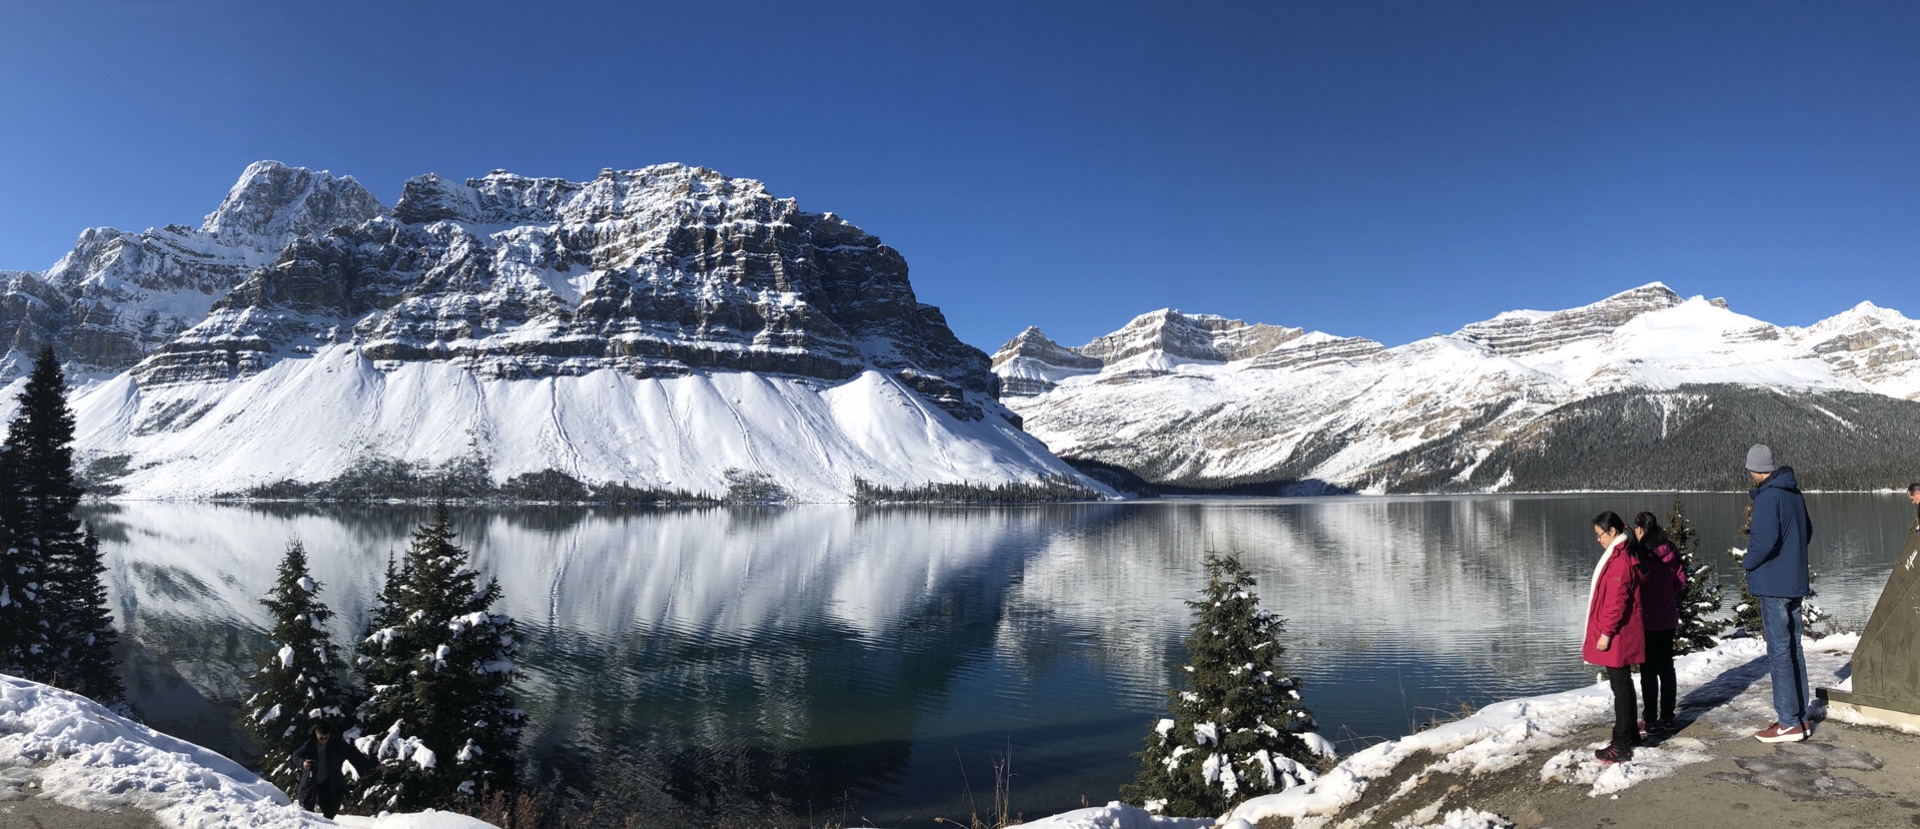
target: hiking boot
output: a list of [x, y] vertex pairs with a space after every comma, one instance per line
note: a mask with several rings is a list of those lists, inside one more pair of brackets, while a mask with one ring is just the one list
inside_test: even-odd
[[1618, 746], [1610, 744], [1594, 752], [1595, 758], [1605, 764], [1613, 764], [1625, 762], [1631, 760], [1633, 756], [1632, 747]]
[[1809, 736], [1803, 722], [1790, 727], [1782, 725], [1776, 722], [1752, 735], [1758, 740], [1765, 743], [1793, 742], [1805, 740]]

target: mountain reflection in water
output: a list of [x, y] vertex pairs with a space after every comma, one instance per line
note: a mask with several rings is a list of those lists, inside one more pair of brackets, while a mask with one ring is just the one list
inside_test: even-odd
[[[786, 814], [913, 825], [962, 816], [991, 788], [993, 758], [1012, 755], [1015, 807], [1030, 817], [1108, 800], [1135, 771], [1137, 751], [1185, 657], [1180, 645], [1207, 551], [1238, 552], [1259, 579], [1263, 603], [1289, 620], [1288, 658], [1325, 733], [1349, 747], [1405, 733], [1438, 710], [1592, 683], [1575, 647], [1594, 555], [1588, 522], [1599, 510], [1668, 512], [1671, 494], [1529, 497], [1372, 498], [1088, 504], [992, 508], [811, 506], [621, 511], [565, 508], [457, 509], [455, 523], [481, 572], [498, 575], [522, 632], [520, 697], [532, 720], [525, 747], [541, 779], [611, 791], [637, 809]], [[287, 542], [304, 542], [342, 644], [357, 640], [386, 566], [430, 510], [404, 506], [288, 507], [129, 502], [87, 508], [106, 553], [111, 599], [125, 631], [128, 686], [153, 725], [231, 754], [249, 753], [232, 716], [264, 641], [264, 597]], [[1844, 627], [1865, 622], [1912, 514], [1898, 495], [1810, 495], [1821, 603]], [[1706, 556], [1727, 579], [1744, 495], [1686, 495]]]

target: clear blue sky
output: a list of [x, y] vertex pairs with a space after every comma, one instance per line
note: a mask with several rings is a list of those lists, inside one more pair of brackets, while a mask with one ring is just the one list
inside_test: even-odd
[[1078, 344], [1164, 306], [1402, 343], [1515, 308], [1568, 308], [1657, 278], [1684, 294], [1726, 295], [1735, 309], [1780, 324], [1805, 324], [1865, 300], [1920, 314], [1920, 3], [1418, 2], [1311, 3], [696, 3], [652, 4], [129, 2], [8, 3], [0, 12], [0, 268], [45, 269], [88, 227], [198, 223], [250, 161], [266, 158], [353, 175], [391, 205], [406, 177], [430, 171], [461, 179], [497, 169], [587, 179], [603, 168], [681, 161], [763, 181], [807, 210], [837, 212], [904, 252], [921, 300], [943, 306], [960, 337], [989, 351], [1030, 323], [1068, 344]]

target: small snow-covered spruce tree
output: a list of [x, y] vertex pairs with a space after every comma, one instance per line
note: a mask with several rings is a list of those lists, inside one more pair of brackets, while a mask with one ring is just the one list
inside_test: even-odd
[[[1732, 629], [1751, 637], [1760, 637], [1764, 634], [1760, 602], [1748, 589], [1745, 571], [1742, 567], [1740, 596], [1731, 625]], [[1831, 626], [1831, 615], [1810, 600], [1819, 595], [1811, 586], [1818, 581], [1818, 573], [1809, 569], [1809, 592], [1801, 604], [1802, 632], [1803, 637], [1818, 639], [1825, 637]], [[1750, 537], [1752, 521], [1752, 506], [1750, 502], [1745, 510], [1741, 534]], [[1734, 548], [1729, 550], [1729, 555], [1737, 564], [1743, 561], [1747, 549]]]
[[1261, 608], [1253, 589], [1257, 583], [1234, 556], [1211, 555], [1205, 561], [1209, 582], [1200, 599], [1187, 601], [1195, 616], [1184, 644], [1191, 660], [1185, 668], [1186, 687], [1169, 690], [1170, 718], [1159, 720], [1148, 736], [1138, 777], [1122, 791], [1123, 796], [1153, 811], [1182, 816], [1213, 816], [1250, 797], [1278, 791], [1314, 779], [1334, 755], [1331, 744], [1316, 733], [1312, 713], [1302, 705], [1298, 680], [1286, 674], [1282, 665], [1284, 620]]
[[312, 579], [304, 546], [298, 540], [289, 544], [280, 564], [275, 585], [263, 601], [272, 621], [268, 648], [258, 657], [259, 668], [251, 679], [258, 691], [247, 699], [244, 724], [263, 750], [261, 766], [269, 779], [290, 793], [297, 784], [297, 771], [286, 764], [287, 757], [308, 738], [313, 727], [321, 723], [339, 724], [345, 715], [345, 699], [338, 675], [344, 667], [339, 647], [332, 641], [328, 625], [334, 613], [318, 598], [321, 585]]
[[356, 743], [384, 767], [379, 782], [367, 789], [364, 800], [377, 808], [406, 810], [451, 805], [486, 791], [512, 790], [524, 712], [517, 709], [509, 688], [518, 675], [513, 662], [518, 632], [512, 617], [489, 610], [502, 594], [496, 579], [481, 585], [478, 574], [468, 567], [469, 552], [457, 546], [444, 504], [430, 523], [417, 528], [397, 573], [391, 568], [374, 615], [378, 626], [362, 641], [360, 662], [369, 685], [367, 700], [359, 709], [362, 735]]
[[[1747, 548], [1729, 548], [1728, 553], [1733, 560], [1740, 576], [1740, 593], [1729, 624], [1729, 632], [1733, 635], [1747, 637], [1762, 637], [1763, 629], [1759, 600], [1749, 591], [1743, 561]], [[1744, 537], [1750, 537], [1752, 521], [1752, 505], [1749, 501], [1745, 508], [1739, 534]]]
[[72, 690], [125, 711], [125, 692], [110, 655], [114, 637], [102, 582], [97, 542], [73, 514], [83, 494], [73, 475], [74, 416], [65, 398], [64, 374], [50, 346], [43, 349], [20, 394], [18, 412], [9, 424], [4, 446], [6, 495], [0, 498], [0, 522], [6, 523], [6, 545], [0, 556], [0, 645], [8, 668], [24, 677]]
[[1688, 576], [1688, 583], [1679, 598], [1679, 623], [1674, 642], [1674, 654], [1679, 655], [1703, 651], [1716, 646], [1727, 625], [1726, 620], [1718, 616], [1722, 606], [1722, 600], [1712, 564], [1699, 562], [1699, 533], [1685, 514], [1683, 503], [1676, 498], [1664, 525]]

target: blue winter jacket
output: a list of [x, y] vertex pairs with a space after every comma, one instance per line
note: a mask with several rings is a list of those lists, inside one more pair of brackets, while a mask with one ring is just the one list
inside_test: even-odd
[[1806, 597], [1810, 591], [1808, 548], [1812, 535], [1812, 524], [1794, 473], [1790, 467], [1782, 467], [1750, 492], [1753, 504], [1750, 544], [1742, 563], [1747, 575], [1748, 591], [1756, 596], [1788, 598]]

